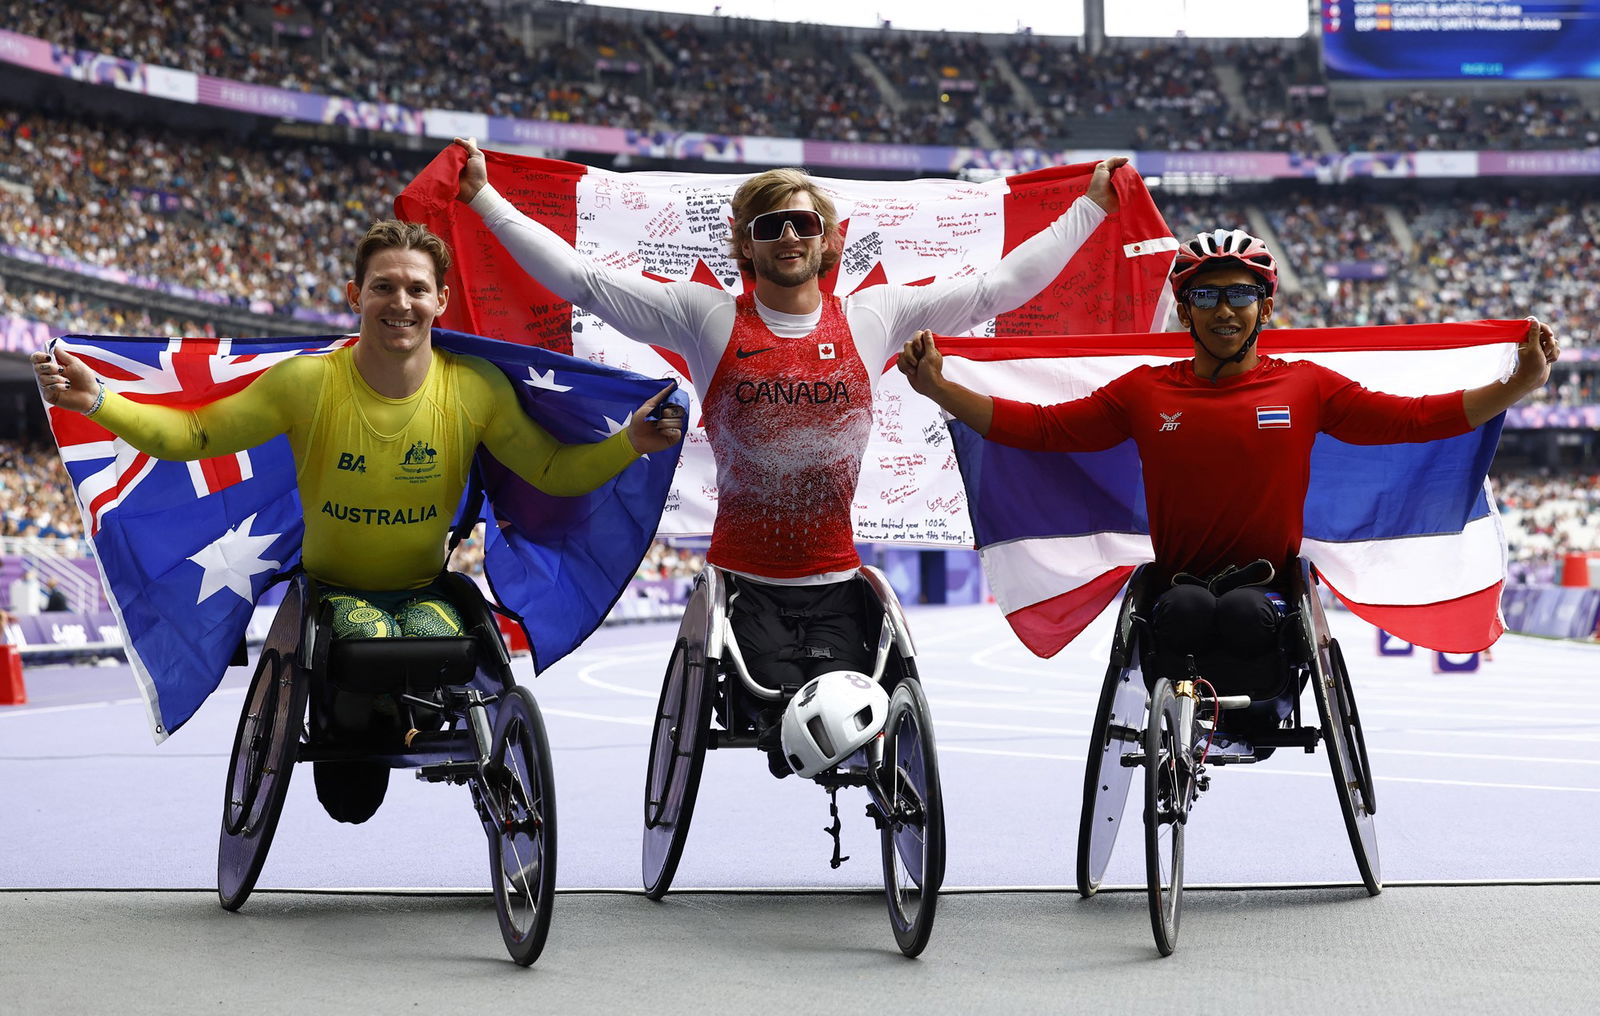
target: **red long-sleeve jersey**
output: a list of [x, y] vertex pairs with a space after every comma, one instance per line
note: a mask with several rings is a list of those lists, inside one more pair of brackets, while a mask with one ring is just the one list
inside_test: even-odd
[[1352, 444], [1423, 443], [1469, 432], [1461, 392], [1407, 398], [1374, 392], [1316, 363], [1262, 357], [1256, 368], [1214, 383], [1196, 375], [1192, 360], [1134, 369], [1084, 398], [1046, 407], [996, 397], [988, 440], [1030, 450], [1074, 452], [1105, 450], [1133, 437], [1142, 462], [1148, 516], [1157, 567], [1166, 576], [1183, 570], [1200, 576], [1262, 558], [1279, 565], [1299, 553], [1313, 442], [1320, 431]]

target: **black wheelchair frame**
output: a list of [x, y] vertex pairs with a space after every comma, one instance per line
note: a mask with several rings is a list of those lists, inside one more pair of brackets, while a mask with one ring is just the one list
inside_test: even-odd
[[[1210, 751], [1207, 715], [1252, 704], [1247, 696], [1213, 696], [1191, 681], [1147, 677], [1143, 669], [1153, 650], [1149, 611], [1157, 595], [1146, 565], [1134, 573], [1123, 600], [1093, 728], [1086, 767], [1077, 852], [1077, 889], [1085, 899], [1098, 890], [1115, 844], [1135, 770], [1143, 769], [1147, 894], [1154, 937], [1162, 956], [1175, 950], [1181, 914], [1184, 830], [1190, 810], [1210, 781], [1204, 767], [1257, 762], [1255, 755]], [[1291, 699], [1287, 724], [1253, 742], [1262, 747], [1299, 747], [1308, 753], [1324, 742], [1345, 826], [1364, 886], [1374, 896], [1382, 887], [1374, 816], [1376, 805], [1364, 738], [1343, 654], [1329, 630], [1312, 565], [1301, 559], [1290, 574], [1289, 611], [1279, 628], [1284, 669], [1277, 700]], [[1311, 686], [1321, 727], [1303, 724], [1299, 697], [1304, 684]], [[1216, 728], [1227, 732], [1225, 718]]]
[[[915, 651], [902, 610], [884, 575], [872, 566], [857, 572], [882, 614], [873, 675], [891, 695], [884, 734], [813, 780], [835, 794], [840, 787], [864, 787], [871, 798], [866, 810], [880, 832], [886, 902], [898, 948], [907, 956], [920, 955], [930, 936], [945, 863], [944, 813], [930, 714], [915, 668]], [[756, 747], [756, 715], [761, 709], [786, 704], [785, 692], [760, 685], [750, 675], [728, 620], [727, 576], [709, 565], [696, 579], [668, 664], [656, 715], [646, 777], [642, 862], [646, 896], [659, 900], [669, 891], [689, 832], [706, 750]]]
[[[293, 576], [262, 648], [239, 721], [230, 762], [218, 856], [218, 893], [224, 909], [237, 910], [251, 895], [266, 860], [296, 762], [366, 761], [415, 770], [419, 780], [467, 785], [488, 839], [495, 906], [505, 945], [516, 964], [532, 964], [544, 946], [549, 927], [556, 871], [556, 819], [552, 764], [541, 715], [533, 696], [516, 682], [489, 603], [468, 578], [449, 572], [438, 585], [461, 615], [467, 635], [447, 638], [336, 639], [315, 582], [302, 573]], [[402, 742], [380, 747], [340, 742], [317, 713], [328, 689], [394, 696], [411, 728]]]

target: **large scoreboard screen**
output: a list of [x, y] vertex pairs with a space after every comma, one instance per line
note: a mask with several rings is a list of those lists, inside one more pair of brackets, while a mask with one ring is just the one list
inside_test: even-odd
[[1321, 24], [1325, 67], [1330, 77], [1350, 79], [1508, 79], [1600, 78], [1600, 1], [1519, 3], [1490, 0], [1355, 2], [1348, 0], [1322, 0]]

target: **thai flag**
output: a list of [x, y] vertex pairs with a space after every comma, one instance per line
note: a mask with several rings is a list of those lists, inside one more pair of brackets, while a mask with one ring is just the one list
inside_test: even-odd
[[[48, 414], [159, 743], [188, 720], [221, 680], [265, 587], [298, 564], [303, 525], [293, 459], [286, 436], [240, 454], [196, 463], [162, 462], [137, 451], [85, 416], [51, 407]], [[624, 590], [649, 544], [676, 465], [677, 448], [638, 461], [600, 490], [579, 498], [556, 498], [533, 489], [479, 449], [491, 517], [504, 524], [487, 526], [486, 571], [502, 604], [525, 617], [539, 669], [559, 660], [592, 632]], [[200, 406], [242, 389], [275, 363], [292, 356], [323, 354], [356, 341], [354, 336], [206, 340], [69, 335], [56, 340], [134, 401], [175, 406]], [[564, 442], [593, 441], [617, 432], [635, 408], [661, 388], [661, 382], [552, 352], [451, 332], [435, 331], [436, 346], [489, 359], [509, 376], [528, 415]]]
[[1257, 425], [1259, 429], [1286, 429], [1291, 427], [1290, 408], [1286, 406], [1273, 406], [1271, 407], [1257, 407], [1256, 412]]
[[[1463, 436], [1424, 444], [1355, 446], [1321, 434], [1314, 443], [1302, 549], [1335, 593], [1358, 615], [1410, 642], [1446, 652], [1473, 652], [1491, 645], [1503, 631], [1498, 608], [1505, 575], [1505, 541], [1486, 477], [1504, 419], [1500, 417]], [[1153, 558], [1138, 453], [1131, 440], [1101, 453], [1031, 453], [986, 442], [966, 426], [950, 421], [982, 560], [998, 603], [1022, 641], [1039, 656], [1051, 656], [1069, 642], [1114, 599], [1134, 567]], [[1462, 324], [1267, 331], [1261, 339], [1262, 350], [1282, 359], [1313, 359], [1373, 390], [1412, 396], [1476, 387], [1507, 375], [1526, 321], [1487, 321]], [[939, 340], [948, 376], [982, 392], [1046, 404], [1079, 398], [1139, 365], [1167, 362], [1193, 355], [1188, 335], [1168, 333], [1137, 336], [1035, 339], [1003, 344], [955, 338]], [[1259, 407], [1260, 426], [1287, 424], [1286, 408]]]
[[[946, 179], [887, 181], [819, 178], [840, 212], [843, 247], [838, 265], [821, 279], [823, 291], [842, 297], [878, 285], [924, 285], [986, 272], [1006, 254], [1055, 220], [1087, 189], [1094, 163], [1044, 169], [980, 183]], [[600, 266], [639, 274], [667, 285], [704, 285], [739, 295], [755, 284], [729, 256], [730, 197], [750, 174], [618, 173], [561, 161], [486, 151], [489, 178], [502, 195]], [[424, 223], [450, 243], [457, 257], [448, 279], [454, 297], [440, 322], [467, 331], [555, 349], [655, 376], [669, 375], [704, 386], [681, 357], [623, 334], [601, 319], [558, 299], [525, 273], [473, 212], [456, 200], [463, 150], [450, 145], [395, 200], [398, 217]], [[1022, 306], [974, 328], [975, 335], [1141, 333], [1164, 326], [1172, 302], [1165, 280], [1177, 246], [1141, 179], [1130, 167], [1115, 174], [1121, 210], [1102, 224], [1045, 290]], [[874, 391], [875, 429], [865, 456], [856, 499], [855, 532], [859, 540], [971, 546], [972, 538], [956, 464], [934, 406], [910, 391], [896, 371], [886, 373]], [[714, 461], [703, 428], [692, 425], [686, 436], [683, 463], [662, 527], [663, 534], [709, 533], [716, 494]]]

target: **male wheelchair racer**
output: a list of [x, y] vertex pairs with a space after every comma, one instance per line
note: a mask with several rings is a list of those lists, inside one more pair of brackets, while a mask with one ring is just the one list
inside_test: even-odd
[[[1077, 887], [1085, 898], [1097, 892], [1110, 858], [1135, 773], [1142, 774], [1147, 893], [1154, 939], [1163, 956], [1175, 949], [1182, 907], [1184, 827], [1197, 798], [1209, 785], [1207, 766], [1258, 763], [1280, 747], [1299, 747], [1310, 753], [1324, 741], [1346, 829], [1364, 885], [1375, 896], [1382, 888], [1374, 817], [1375, 799], [1364, 739], [1341, 649], [1330, 633], [1317, 590], [1318, 575], [1308, 561], [1297, 560], [1282, 585], [1288, 611], [1277, 628], [1276, 681], [1269, 691], [1252, 696], [1219, 694], [1216, 687], [1230, 688], [1229, 674], [1203, 673], [1188, 658], [1179, 668], [1164, 660], [1160, 673], [1181, 675], [1177, 681], [1155, 674], [1157, 652], [1150, 615], [1158, 594], [1148, 565], [1135, 571], [1122, 602], [1088, 752], [1077, 852]], [[1321, 727], [1303, 724], [1299, 696], [1308, 683], [1312, 688]]]
[[[497, 914], [507, 949], [517, 964], [530, 965], [541, 951], [548, 933], [556, 870], [556, 818], [551, 759], [540, 712], [531, 694], [516, 683], [489, 604], [469, 578], [446, 572], [432, 587], [460, 613], [465, 634], [459, 637], [334, 638], [329, 605], [321, 600], [317, 583], [302, 573], [293, 576], [267, 636], [248, 690], [232, 752], [219, 848], [218, 883], [222, 907], [236, 911], [250, 896], [268, 853], [296, 761], [310, 761], [329, 766], [371, 764], [416, 769], [418, 779], [467, 785], [489, 841], [491, 878]], [[383, 698], [397, 706], [399, 731], [391, 737], [353, 734], [327, 715], [336, 697]]]
[[730, 576], [709, 564], [696, 579], [668, 664], [654, 724], [645, 791], [642, 859], [645, 894], [656, 900], [667, 894], [683, 852], [707, 749], [757, 747], [760, 714], [782, 708], [782, 749], [794, 772], [825, 787], [833, 797], [834, 868], [839, 865], [837, 794], [839, 787], [864, 786], [871, 800], [866, 810], [880, 831], [886, 901], [897, 944], [905, 956], [918, 956], [929, 939], [945, 862], [945, 828], [936, 753], [928, 707], [916, 673], [914, 646], [901, 608], [882, 571], [862, 566], [855, 580], [863, 584], [879, 633], [872, 674], [837, 671], [823, 674], [797, 687], [769, 688], [753, 679], [730, 624]]

